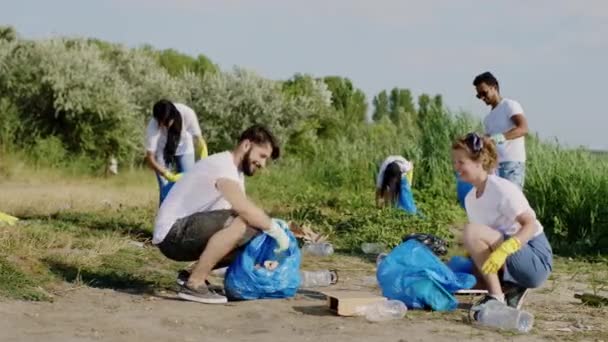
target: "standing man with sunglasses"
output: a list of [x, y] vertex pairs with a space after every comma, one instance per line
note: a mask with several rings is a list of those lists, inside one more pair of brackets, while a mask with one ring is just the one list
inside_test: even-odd
[[490, 113], [485, 117], [484, 122], [485, 133], [492, 138], [496, 144], [498, 151], [498, 168], [499, 176], [508, 180], [515, 184], [521, 189], [523, 189], [525, 177], [525, 163], [526, 159], [525, 144], [525, 137], [528, 132], [528, 124], [522, 107], [516, 100], [501, 97], [499, 89], [499, 84], [496, 78], [489, 72], [485, 72], [475, 77], [473, 83], [477, 93], [477, 97], [487, 105], [491, 107]]

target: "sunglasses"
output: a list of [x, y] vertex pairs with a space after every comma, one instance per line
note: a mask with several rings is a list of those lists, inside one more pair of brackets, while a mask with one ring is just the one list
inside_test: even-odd
[[487, 97], [488, 93], [487, 91], [481, 91], [479, 92], [478, 92], [476, 96], [479, 99], [483, 99], [481, 98]]
[[468, 133], [465, 137], [465, 142], [471, 150], [475, 153], [479, 153], [483, 148], [483, 141], [481, 137], [476, 133]]

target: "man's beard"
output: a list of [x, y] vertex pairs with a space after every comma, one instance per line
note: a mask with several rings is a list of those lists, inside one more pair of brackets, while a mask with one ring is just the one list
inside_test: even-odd
[[256, 171], [252, 170], [250, 158], [250, 154], [251, 150], [250, 150], [246, 152], [246, 153], [243, 157], [242, 161], [241, 162], [241, 169], [246, 176], [253, 176], [255, 172]]

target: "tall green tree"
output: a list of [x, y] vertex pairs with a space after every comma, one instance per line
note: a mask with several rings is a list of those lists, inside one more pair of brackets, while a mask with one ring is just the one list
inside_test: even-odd
[[393, 88], [390, 93], [389, 102], [390, 111], [390, 115], [391, 121], [396, 124], [398, 123], [402, 115], [415, 115], [415, 108], [412, 95], [409, 89]]
[[188, 71], [193, 72], [201, 76], [208, 72], [216, 72], [218, 68], [213, 64], [209, 58], [201, 54], [196, 59], [190, 56], [179, 52], [173, 49], [167, 49], [157, 52], [157, 58], [159, 63], [173, 76], [178, 76]]
[[388, 116], [390, 111], [389, 108], [389, 99], [386, 90], [384, 90], [374, 97], [373, 101], [374, 111], [372, 116], [373, 122], [379, 122], [383, 117]]
[[11, 26], [0, 26], [0, 40], [10, 41], [8, 42], [15, 41], [17, 38], [17, 33], [15, 29]]
[[323, 79], [332, 94], [332, 104], [335, 109], [342, 113], [345, 121], [352, 122], [361, 122], [365, 121], [367, 110], [367, 104], [365, 94], [359, 89], [355, 88], [349, 79], [337, 76], [328, 76]]

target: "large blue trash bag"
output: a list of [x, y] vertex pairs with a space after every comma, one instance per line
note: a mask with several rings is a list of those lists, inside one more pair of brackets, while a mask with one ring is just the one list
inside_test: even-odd
[[465, 206], [465, 199], [466, 195], [470, 192], [473, 187], [473, 185], [464, 181], [456, 174], [457, 194], [458, 200], [461, 207], [466, 209]]
[[420, 242], [414, 239], [410, 239], [393, 249], [382, 261], [378, 267], [377, 278], [383, 294], [386, 298], [399, 300], [405, 303], [408, 308], [417, 309], [430, 308], [437, 311], [447, 311], [455, 309], [459, 303], [452, 294], [458, 290], [472, 288], [476, 282], [474, 275], [463, 273], [455, 273], [442, 262], [430, 249]]
[[[233, 300], [246, 300], [268, 298], [284, 298], [293, 297], [299, 288], [301, 280], [300, 276], [301, 254], [296, 239], [284, 221], [279, 221], [282, 228], [286, 230], [290, 240], [289, 248], [277, 255], [273, 252], [277, 245], [275, 240], [266, 234], [260, 234], [250, 241], [229, 267], [225, 277], [224, 285], [227, 296]], [[266, 260], [279, 261], [279, 266], [273, 270], [267, 270], [263, 265]]]
[[411, 214], [417, 214], [417, 208], [415, 204], [412, 191], [409, 183], [406, 177], [402, 177], [401, 182], [400, 191], [398, 199], [397, 207]]
[[464, 273], [473, 274], [474, 270], [474, 264], [471, 258], [462, 256], [453, 256], [446, 264], [452, 271], [457, 272]]

